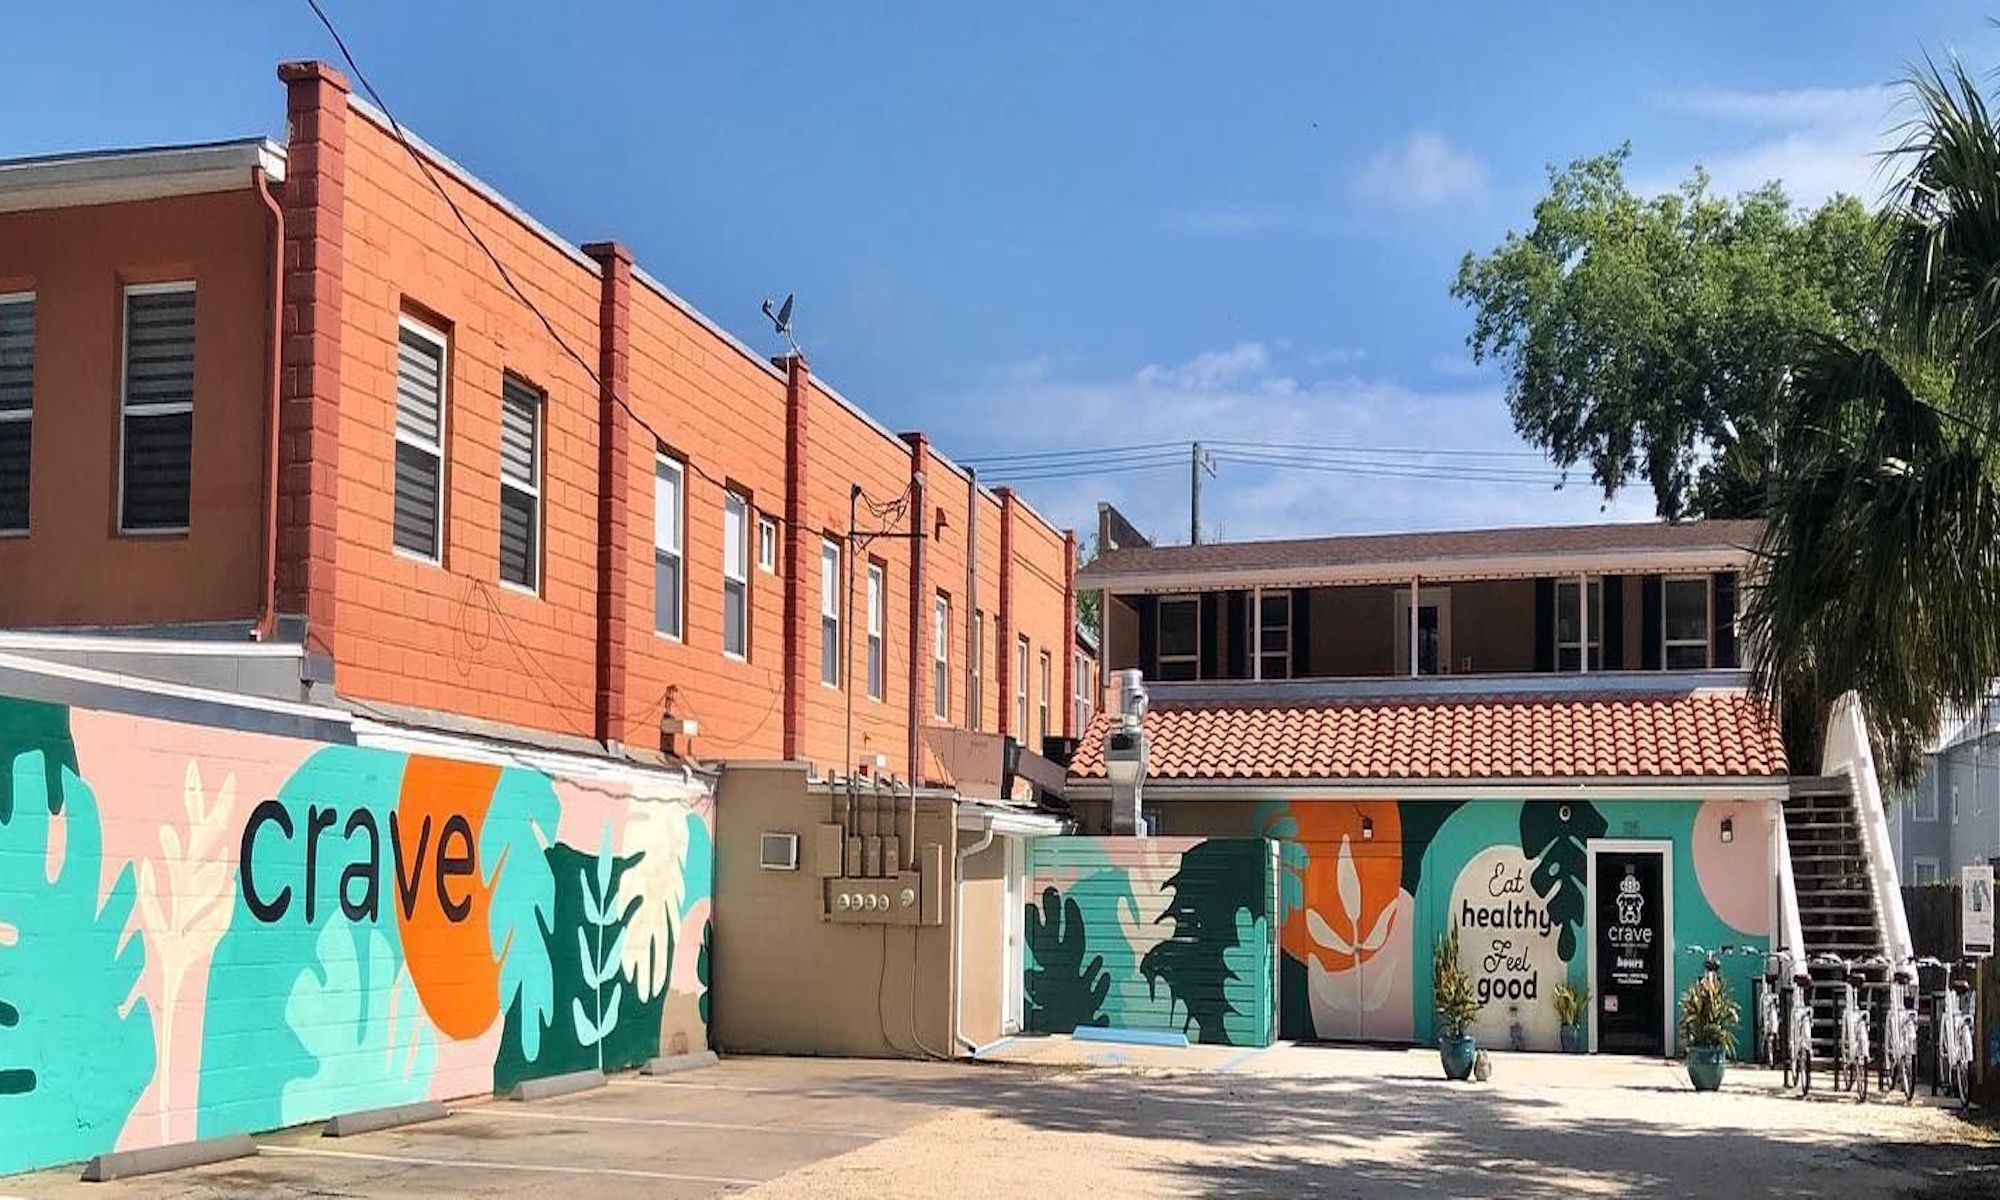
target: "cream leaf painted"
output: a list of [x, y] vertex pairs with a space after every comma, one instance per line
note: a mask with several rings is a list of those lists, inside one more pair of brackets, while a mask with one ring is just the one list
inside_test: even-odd
[[685, 891], [685, 860], [689, 844], [688, 821], [693, 808], [681, 800], [637, 799], [623, 833], [626, 846], [644, 846], [644, 852], [619, 880], [621, 897], [637, 897], [638, 903], [610, 960], [618, 962], [633, 981], [642, 1003], [668, 987], [672, 957], [672, 939], [679, 922]]

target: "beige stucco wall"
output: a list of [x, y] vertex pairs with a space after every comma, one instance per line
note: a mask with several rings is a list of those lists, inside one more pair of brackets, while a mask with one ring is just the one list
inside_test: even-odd
[[[909, 1057], [923, 1052], [950, 1053], [952, 892], [949, 875], [956, 850], [955, 801], [935, 797], [918, 800], [916, 844], [942, 843], [945, 868], [942, 927], [833, 924], [822, 917], [823, 882], [815, 868], [815, 827], [833, 818], [830, 794], [808, 784], [803, 766], [750, 764], [726, 767], [717, 786], [711, 1039], [724, 1052]], [[800, 870], [765, 870], [758, 863], [760, 835], [766, 830], [796, 832], [800, 838]]]
[[[984, 1045], [1002, 1036], [1002, 965], [1004, 961], [1005, 840], [997, 837], [987, 849], [967, 859], [962, 895], [963, 908], [961, 962], [963, 998], [960, 1015], [962, 1035], [976, 1045]], [[968, 845], [977, 840], [977, 834], [967, 833]]]

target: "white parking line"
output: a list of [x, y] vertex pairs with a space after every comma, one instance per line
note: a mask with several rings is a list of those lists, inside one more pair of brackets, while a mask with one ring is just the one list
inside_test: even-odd
[[754, 1186], [762, 1180], [624, 1168], [514, 1163], [469, 1159], [453, 1159], [270, 1145], [259, 1145], [259, 1154], [338, 1159], [404, 1165], [571, 1175], [596, 1175], [747, 1187]]
[[889, 1135], [883, 1132], [845, 1129], [810, 1128], [789, 1124], [719, 1122], [701, 1120], [586, 1114], [556, 1109], [520, 1110], [486, 1106], [452, 1110], [454, 1114], [476, 1115], [542, 1121], [572, 1121], [605, 1124], [670, 1127], [721, 1131], [780, 1132], [787, 1134], [808, 1134], [864, 1140], [874, 1140]]

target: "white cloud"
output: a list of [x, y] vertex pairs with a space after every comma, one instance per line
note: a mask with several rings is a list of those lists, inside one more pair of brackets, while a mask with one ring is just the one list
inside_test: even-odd
[[1164, 218], [1165, 229], [1173, 233], [1201, 237], [1224, 237], [1250, 235], [1295, 224], [1296, 214], [1277, 206], [1230, 203], [1217, 203], [1192, 206], [1171, 211]]
[[[1666, 97], [1662, 106], [1693, 119], [1706, 148], [1695, 159], [1709, 171], [1717, 191], [1733, 195], [1778, 179], [1794, 202], [1813, 207], [1835, 193], [1853, 194], [1872, 204], [1880, 198], [1885, 181], [1879, 170], [1879, 152], [1889, 144], [1897, 115], [1898, 90], [1882, 84], [1853, 87], [1752, 91], [1705, 88]], [[1647, 191], [1663, 190], [1678, 183], [1678, 177], [1635, 181]]]
[[[1291, 361], [1280, 344], [1248, 341], [1172, 363], [1147, 365], [1122, 375], [1093, 377], [1059, 374], [1039, 359], [1031, 368], [1001, 368], [969, 393], [943, 398], [937, 409], [966, 414], [951, 432], [952, 441], [989, 455], [1205, 441], [1221, 456], [1218, 475], [1204, 486], [1205, 533], [1239, 539], [1355, 532], [1649, 518], [1651, 497], [1631, 493], [1607, 508], [1587, 478], [1555, 491], [1556, 471], [1517, 438], [1499, 390], [1467, 386], [1422, 390], [1346, 372], [1315, 373], [1312, 353]], [[1188, 465], [1186, 450], [1172, 447], [1109, 458], [1065, 458], [1077, 473], [1017, 480], [1020, 491], [1051, 520], [1087, 532], [1094, 527], [1096, 501], [1109, 500], [1156, 537], [1184, 541], [1187, 535]], [[1234, 458], [1232, 454], [1309, 454], [1338, 471], [1288, 469]], [[981, 474], [993, 483], [1036, 471], [1015, 461], [993, 464]], [[1490, 456], [1438, 455], [1437, 449], [1507, 452]], [[1372, 448], [1375, 453], [1315, 451], [1325, 445]], [[1258, 449], [1219, 446], [1224, 441], [1257, 443]], [[1383, 449], [1419, 449], [1423, 454], [1382, 454]], [[1143, 470], [1107, 469], [1138, 463]]]
[[1381, 149], [1363, 167], [1355, 182], [1356, 195], [1368, 204], [1397, 209], [1428, 209], [1450, 204], [1479, 202], [1489, 193], [1490, 179], [1486, 167], [1473, 154], [1454, 148], [1443, 135], [1428, 131], [1415, 132], [1402, 145]]

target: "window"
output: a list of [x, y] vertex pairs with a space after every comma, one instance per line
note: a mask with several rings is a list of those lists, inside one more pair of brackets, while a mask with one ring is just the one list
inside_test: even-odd
[[728, 490], [724, 499], [723, 530], [723, 652], [740, 659], [747, 656], [749, 632], [748, 588], [749, 534], [749, 499], [740, 493]]
[[1668, 670], [1706, 669], [1709, 665], [1709, 580], [1706, 576], [1668, 577], [1663, 582], [1663, 666]]
[[1960, 809], [1960, 788], [1955, 782], [1949, 789], [1949, 813], [1950, 823], [1955, 826], [1959, 823]]
[[884, 624], [885, 590], [885, 569], [879, 564], [871, 563], [867, 570], [867, 626], [866, 693], [870, 699], [880, 700], [884, 697], [885, 659]]
[[1157, 607], [1157, 638], [1158, 676], [1163, 681], [1193, 681], [1199, 677], [1199, 644], [1200, 598], [1196, 596], [1160, 598]]
[[[1561, 672], [1578, 672], [1581, 652], [1577, 580], [1557, 580], [1555, 589], [1554, 642], [1556, 649], [1556, 669]], [[1591, 579], [1588, 584], [1588, 668], [1592, 671], [1603, 670], [1602, 650], [1603, 614], [1601, 580]], [[1705, 635], [1702, 644], [1705, 652]]]
[[975, 732], [981, 731], [983, 724], [983, 612], [975, 607], [969, 632], [970, 708], [968, 727]]
[[1291, 624], [1292, 610], [1292, 593], [1282, 590], [1263, 594], [1260, 602], [1259, 623], [1259, 677], [1263, 679], [1289, 679], [1292, 659]]
[[26, 533], [29, 527], [29, 491], [35, 321], [35, 297], [29, 293], [0, 295], [0, 533]]
[[1927, 776], [1920, 781], [1913, 794], [1912, 817], [1915, 822], [1936, 823], [1939, 816], [1938, 796], [1940, 785], [1938, 766], [1934, 766]]
[[1051, 657], [1045, 650], [1039, 656], [1038, 725], [1040, 735], [1043, 739], [1051, 736], [1050, 716], [1051, 684]]
[[684, 572], [683, 567], [684, 499], [685, 467], [675, 459], [660, 453], [656, 458], [654, 494], [655, 628], [657, 633], [678, 640], [683, 637]]
[[1912, 859], [1912, 883], [1917, 886], [1936, 885], [1943, 882], [1940, 863], [1937, 858], [1919, 856]]
[[776, 520], [767, 516], [759, 516], [757, 523], [757, 555], [758, 567], [763, 573], [772, 574], [776, 572], [778, 538]]
[[447, 375], [447, 345], [443, 335], [404, 317], [399, 328], [396, 383], [394, 493], [391, 538], [395, 549], [434, 562], [441, 560], [443, 516], [445, 409], [445, 382]]
[[840, 643], [841, 595], [841, 549], [835, 541], [823, 538], [821, 560], [821, 680], [823, 685], [838, 688], [841, 684], [842, 655]]
[[1086, 652], [1079, 650], [1074, 652], [1073, 671], [1074, 694], [1073, 699], [1073, 726], [1079, 737], [1088, 725], [1093, 715], [1092, 692], [1090, 681], [1093, 662]]
[[188, 528], [192, 459], [195, 333], [195, 284], [186, 282], [126, 287], [124, 295], [125, 332], [121, 421], [120, 530], [128, 532], [180, 532]]
[[531, 590], [539, 589], [541, 456], [544, 394], [509, 375], [502, 382], [501, 471], [499, 564], [501, 581]]
[[1024, 744], [1027, 740], [1028, 688], [1028, 675], [1030, 652], [1030, 643], [1026, 637], [1019, 637], [1016, 648], [1014, 678], [1015, 686], [1013, 736]]
[[933, 665], [934, 717], [941, 722], [949, 722], [949, 655], [950, 633], [950, 602], [947, 595], [941, 592], [934, 598], [934, 658]]

